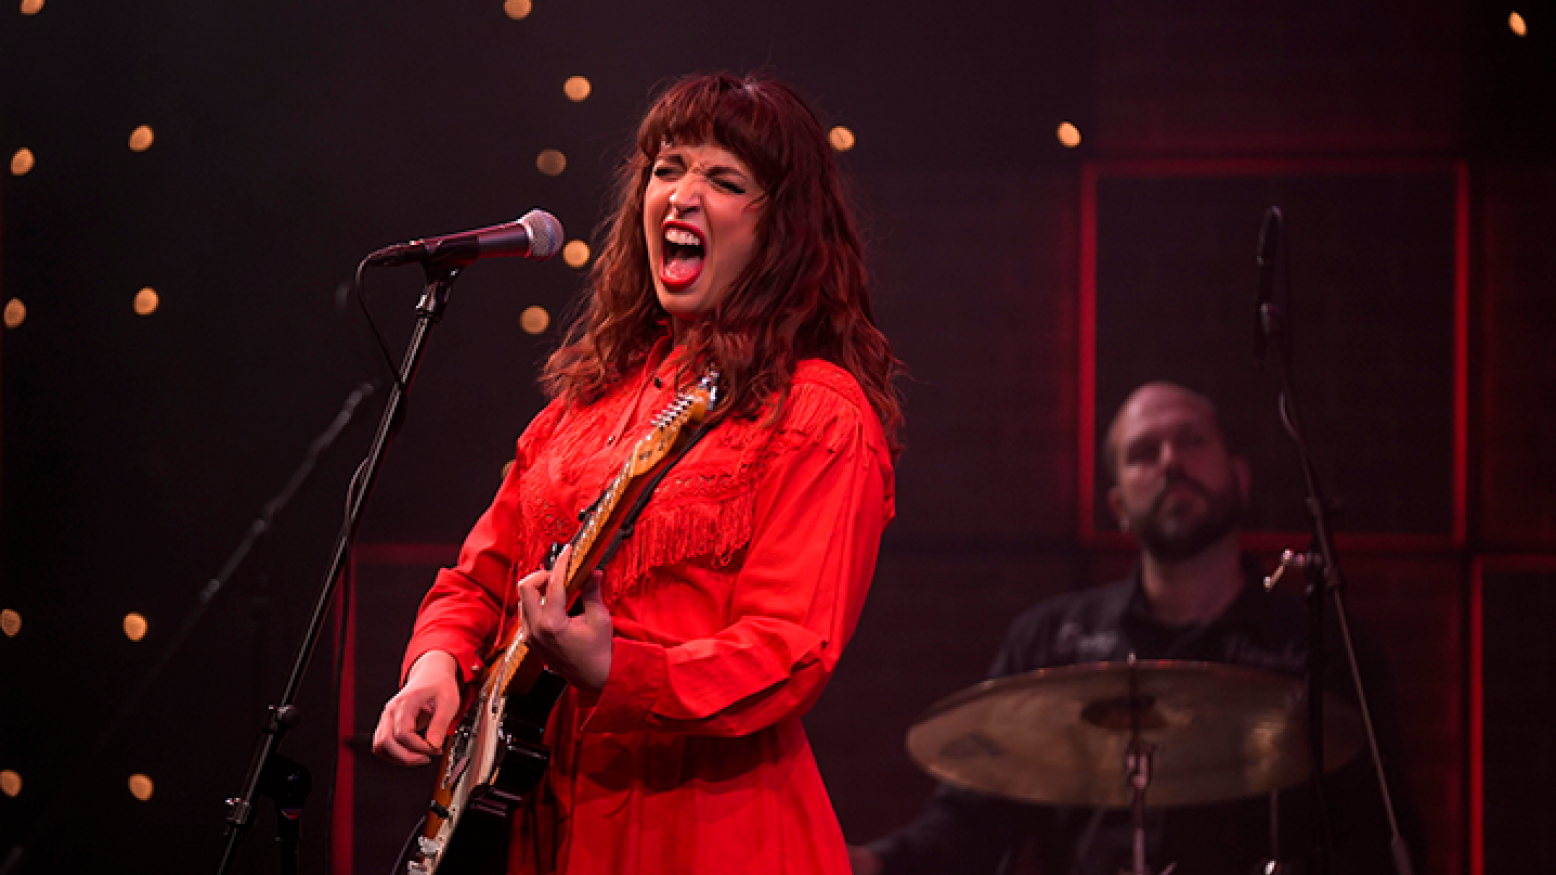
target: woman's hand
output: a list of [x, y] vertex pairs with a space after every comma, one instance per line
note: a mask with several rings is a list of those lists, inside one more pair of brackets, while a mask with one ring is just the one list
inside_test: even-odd
[[529, 646], [546, 661], [548, 666], [570, 684], [582, 691], [596, 693], [603, 689], [611, 668], [613, 623], [601, 593], [602, 572], [594, 571], [580, 594], [583, 611], [577, 616], [568, 616], [565, 576], [572, 554], [572, 547], [568, 546], [559, 554], [550, 571], [540, 570], [526, 576], [517, 584], [521, 606], [521, 630]]
[[459, 671], [455, 658], [445, 651], [429, 651], [417, 659], [408, 673], [404, 687], [387, 702], [374, 733], [373, 750], [379, 756], [406, 766], [428, 763], [434, 755], [440, 755], [445, 736], [460, 707]]

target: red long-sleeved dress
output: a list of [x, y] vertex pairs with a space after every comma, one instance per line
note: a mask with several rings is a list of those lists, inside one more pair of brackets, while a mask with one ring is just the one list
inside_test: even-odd
[[[510, 871], [575, 875], [849, 873], [844, 841], [799, 720], [819, 696], [856, 625], [871, 580], [882, 530], [893, 515], [893, 468], [879, 420], [852, 375], [827, 362], [802, 361], [779, 419], [728, 419], [717, 426], [669, 472], [606, 574], [603, 590], [615, 627], [610, 677], [598, 696], [565, 691], [546, 730], [554, 758], [545, 779], [516, 817]], [[493, 503], [468, 536], [457, 567], [441, 571], [421, 608], [403, 668], [431, 649], [453, 653], [469, 680], [513, 603], [512, 581], [539, 566], [547, 547], [571, 538], [580, 513], [618, 472], [628, 452], [674, 395], [670, 367], [648, 366], [597, 402], [579, 409], [555, 401], [537, 416], [518, 442], [516, 461]]]

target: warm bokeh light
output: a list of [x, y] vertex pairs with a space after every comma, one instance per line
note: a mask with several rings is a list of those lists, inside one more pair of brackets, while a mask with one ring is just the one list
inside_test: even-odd
[[551, 319], [549, 312], [543, 307], [534, 305], [526, 308], [521, 314], [520, 323], [522, 328], [527, 334], [538, 335], [544, 332], [549, 327]]
[[1511, 31], [1516, 35], [1522, 37], [1527, 36], [1527, 22], [1521, 14], [1515, 11], [1509, 14], [1508, 23]]
[[1061, 123], [1056, 130], [1056, 136], [1061, 145], [1067, 148], [1075, 148], [1081, 144], [1081, 133], [1078, 128], [1070, 122], [1066, 121]]
[[134, 301], [134, 310], [137, 315], [148, 316], [156, 312], [160, 305], [160, 295], [154, 288], [148, 286], [141, 289], [136, 295]]
[[832, 128], [828, 134], [828, 142], [837, 152], [847, 152], [853, 149], [857, 142], [856, 136], [850, 128], [840, 125]]
[[7, 769], [0, 772], [0, 793], [13, 798], [20, 794], [23, 784], [20, 774], [12, 770]]
[[45, 0], [21, 0], [20, 7], [21, 13], [25, 15], [34, 15], [41, 11], [45, 4]]
[[572, 268], [581, 268], [587, 265], [592, 254], [590, 247], [584, 240], [574, 239], [565, 244], [562, 253], [564, 262]]
[[545, 149], [537, 156], [536, 165], [539, 171], [549, 176], [558, 176], [565, 170], [567, 161], [566, 156], [558, 150], [552, 149]]
[[5, 326], [12, 329], [18, 328], [25, 320], [27, 316], [27, 307], [20, 299], [13, 298], [5, 305], [3, 318]]
[[30, 149], [24, 147], [18, 149], [12, 156], [10, 164], [10, 171], [15, 176], [23, 176], [33, 170], [36, 162], [34, 154]]
[[154, 130], [149, 125], [140, 125], [134, 129], [130, 135], [128, 143], [131, 150], [137, 152], [144, 152], [152, 146], [155, 140]]
[[574, 102], [581, 102], [587, 99], [592, 92], [592, 84], [588, 78], [581, 76], [572, 76], [565, 81], [563, 90], [566, 96]]
[[501, 478], [505, 480], [509, 474], [514, 465], [516, 460], [508, 460], [501, 469]]
[[14, 637], [20, 632], [22, 625], [21, 615], [13, 609], [0, 610], [0, 632], [9, 637]]
[[154, 793], [154, 783], [149, 776], [137, 773], [131, 776], [128, 781], [129, 792], [139, 801], [149, 801]]
[[510, 19], [517, 20], [522, 20], [532, 13], [533, 5], [531, 0], [505, 0], [503, 7], [505, 13]]
[[144, 638], [148, 630], [148, 622], [144, 616], [134, 611], [125, 615], [123, 619], [123, 632], [130, 641], [139, 642]]

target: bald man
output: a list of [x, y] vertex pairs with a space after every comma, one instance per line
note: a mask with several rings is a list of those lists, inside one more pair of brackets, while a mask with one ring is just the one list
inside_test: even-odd
[[[1265, 592], [1260, 569], [1243, 554], [1238, 531], [1251, 484], [1248, 462], [1229, 449], [1215, 409], [1208, 399], [1179, 385], [1152, 382], [1134, 391], [1116, 413], [1101, 456], [1112, 482], [1106, 501], [1120, 528], [1136, 536], [1141, 554], [1134, 574], [1118, 583], [1065, 594], [1038, 605], [1013, 622], [991, 673], [996, 678], [1046, 667], [1121, 661], [1133, 654], [1143, 660], [1183, 660], [1234, 664], [1300, 677], [1307, 661], [1307, 617], [1302, 599], [1284, 591]], [[915, 821], [882, 840], [851, 849], [855, 875], [983, 875], [1036, 872], [1045, 875], [1114, 875], [1133, 871], [1131, 811], [1023, 804], [942, 786]], [[1190, 875], [1249, 875], [1264, 871], [1302, 872], [1313, 840], [1308, 790], [1303, 786], [1277, 794], [1165, 809], [1146, 808], [1146, 860], [1151, 871]], [[1366, 751], [1329, 778], [1326, 790], [1335, 875], [1385, 875], [1393, 870], [1388, 823]], [[1419, 833], [1397, 769], [1398, 729], [1390, 675], [1382, 653], [1359, 634], [1360, 660], [1392, 785], [1411, 839]], [[1327, 686], [1352, 702], [1355, 698], [1340, 650], [1326, 642]]]

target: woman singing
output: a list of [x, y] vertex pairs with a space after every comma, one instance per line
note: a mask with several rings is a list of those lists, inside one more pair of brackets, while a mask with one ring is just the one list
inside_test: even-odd
[[[461, 685], [473, 679], [514, 602], [530, 649], [568, 683], [545, 732], [553, 757], [544, 778], [513, 819], [510, 873], [719, 873], [849, 873], [847, 851], [800, 722], [828, 680], [859, 619], [883, 529], [893, 514], [893, 439], [901, 418], [892, 381], [896, 361], [872, 319], [861, 247], [832, 152], [816, 117], [790, 87], [768, 78], [713, 75], [684, 78], [658, 97], [639, 127], [635, 151], [622, 169], [606, 242], [591, 274], [586, 310], [545, 366], [544, 381], [552, 400], [520, 436], [513, 469], [463, 546], [457, 567], [440, 572], [419, 613], [404, 662], [404, 686], [383, 709], [374, 750], [397, 763], [418, 764], [437, 756], [459, 708]], [[707, 433], [661, 482], [619, 554], [583, 588], [581, 613], [568, 616], [563, 560], [542, 571], [548, 546], [565, 542], [658, 412], [714, 368], [721, 393]]]

